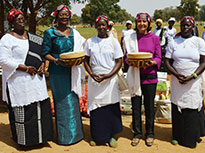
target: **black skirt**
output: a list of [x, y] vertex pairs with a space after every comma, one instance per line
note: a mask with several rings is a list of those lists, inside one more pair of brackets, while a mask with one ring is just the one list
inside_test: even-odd
[[201, 135], [203, 135], [204, 127], [202, 123], [202, 112], [198, 112], [198, 109], [182, 109], [180, 113], [178, 110], [177, 105], [173, 104], [172, 105], [172, 131], [173, 139], [178, 141], [178, 142], [180, 145], [192, 148], [196, 147], [196, 144], [198, 140], [199, 140]]
[[17, 107], [11, 107], [11, 104], [8, 104], [10, 126], [13, 140], [17, 143], [17, 144], [25, 146], [31, 146], [47, 142], [53, 140], [53, 128], [51, 111], [50, 106], [50, 102], [49, 98], [42, 101], [33, 103], [27, 106]]
[[120, 133], [122, 130], [122, 122], [121, 117], [120, 104], [118, 103], [114, 104], [112, 104], [102, 107], [96, 109], [90, 112], [90, 119], [91, 135], [94, 141], [99, 142], [109, 142], [110, 138], [115, 134]]

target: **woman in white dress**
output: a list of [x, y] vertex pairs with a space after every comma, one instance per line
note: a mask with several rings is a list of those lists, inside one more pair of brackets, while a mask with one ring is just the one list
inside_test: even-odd
[[122, 63], [122, 58], [123, 54], [119, 43], [117, 39], [108, 36], [107, 31], [109, 24], [108, 18], [102, 14], [101, 16], [97, 17], [95, 21], [95, 26], [98, 33], [97, 36], [88, 39], [85, 48], [86, 55], [85, 60], [85, 67], [90, 76], [88, 80], [88, 112], [90, 115], [90, 121], [91, 135], [94, 141], [90, 141], [90, 145], [95, 145], [99, 142], [104, 143], [109, 143], [111, 147], [117, 147], [117, 142], [114, 135], [122, 131], [122, 125], [120, 107], [120, 94], [118, 85], [117, 80], [117, 76], [116, 74], [120, 68]]
[[194, 21], [193, 17], [187, 16], [183, 17], [180, 23], [181, 31], [180, 35], [171, 41], [167, 49], [165, 62], [168, 69], [172, 75], [171, 97], [172, 105], [172, 132], [173, 138], [172, 143], [181, 145], [192, 148], [196, 147], [197, 142], [204, 133], [203, 124], [202, 126], [204, 120], [201, 109], [203, 108], [202, 101], [203, 101], [202, 90], [202, 81], [201, 74], [205, 68], [205, 42], [200, 38], [193, 35]]
[[30, 146], [40, 144], [52, 140], [53, 136], [53, 132], [52, 117], [51, 113], [49, 96], [48, 95], [44, 73], [44, 64], [43, 60], [41, 56], [41, 44], [43, 40], [41, 37], [34, 34], [32, 34], [24, 29], [25, 25], [25, 19], [23, 14], [20, 10], [12, 9], [8, 14], [8, 20], [10, 24], [13, 28], [13, 31], [9, 32], [2, 37], [0, 43], [0, 64], [2, 67], [3, 72], [2, 77], [3, 100], [7, 102], [9, 111], [9, 118], [12, 136], [13, 140], [18, 144], [24, 146]]

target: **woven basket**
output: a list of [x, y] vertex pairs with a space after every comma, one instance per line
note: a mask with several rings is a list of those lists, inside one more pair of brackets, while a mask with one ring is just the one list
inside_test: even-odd
[[82, 64], [85, 58], [85, 56], [82, 56], [84, 57], [80, 57], [71, 59], [64, 59], [65, 64], [66, 63], [69, 63], [69, 65], [74, 66], [76, 66]]
[[145, 63], [151, 61], [152, 57], [152, 54], [151, 53], [143, 52], [139, 52], [137, 53], [131, 53], [127, 55], [128, 59], [127, 63], [128, 65], [140, 68], [140, 67], [144, 67]]
[[64, 60], [64, 62], [70, 66], [74, 66], [82, 64], [83, 60], [84, 62], [85, 56], [85, 52], [67, 52], [69, 53], [64, 53], [60, 55], [60, 58]]

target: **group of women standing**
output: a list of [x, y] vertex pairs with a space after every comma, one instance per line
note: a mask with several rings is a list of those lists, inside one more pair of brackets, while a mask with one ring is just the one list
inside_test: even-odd
[[75, 143], [83, 139], [84, 136], [79, 104], [79, 89], [81, 92], [81, 84], [79, 83], [81, 79], [81, 67], [73, 67], [58, 58], [61, 53], [77, 51], [83, 50], [83, 46], [85, 39], [75, 30], [67, 26], [72, 14], [66, 5], [60, 5], [52, 14], [55, 18], [53, 27], [45, 31], [43, 39], [36, 35], [32, 34], [24, 29], [25, 25], [25, 19], [23, 13], [17, 9], [12, 9], [8, 14], [8, 20], [13, 30], [2, 37], [0, 44], [0, 64], [3, 70], [2, 80], [3, 86], [3, 99], [8, 103], [9, 113], [9, 118], [13, 141], [14, 139], [19, 145], [30, 146], [47, 142], [53, 140], [53, 125], [50, 104], [44, 73], [45, 64], [45, 59], [50, 61], [49, 68], [49, 76], [55, 107], [55, 115], [57, 139], [57, 143], [63, 145], [67, 145]]
[[[117, 39], [108, 35], [109, 21], [107, 17], [103, 15], [98, 16], [95, 20], [95, 27], [97, 31], [97, 36], [88, 39], [86, 43], [84, 38], [74, 29], [67, 26], [72, 14], [66, 5], [60, 5], [52, 14], [55, 18], [53, 27], [45, 31], [43, 40], [39, 37], [24, 30], [25, 22], [23, 13], [19, 10], [13, 8], [8, 15], [9, 23], [13, 27], [13, 31], [3, 36], [0, 42], [0, 64], [3, 70], [3, 99], [8, 103], [9, 113], [9, 118], [13, 139], [20, 145], [27, 146], [39, 144], [52, 140], [53, 134], [52, 119], [49, 100], [44, 75], [44, 63], [45, 59], [49, 61], [49, 78], [54, 100], [57, 137], [57, 143], [63, 145], [69, 145], [77, 142], [83, 139], [84, 135], [79, 105], [79, 98], [81, 90], [79, 84], [81, 77], [81, 66], [71, 66], [59, 58], [60, 54], [68, 52], [83, 51], [83, 46], [86, 54], [84, 65], [89, 75], [88, 82], [88, 112], [90, 116], [90, 127], [92, 139], [90, 145], [94, 146], [100, 143], [108, 143], [112, 147], [117, 147], [117, 139], [116, 135], [122, 131], [122, 122], [120, 108], [120, 93], [117, 80], [117, 73], [121, 67], [123, 54], [121, 47]], [[193, 125], [195, 130], [199, 131], [198, 126], [201, 122], [198, 111], [202, 109], [202, 98], [200, 85], [201, 81], [200, 76], [205, 67], [204, 63], [205, 47], [201, 40], [195, 37], [188, 43], [194, 50], [189, 49], [190, 54], [186, 54], [183, 42], [191, 38], [192, 26], [192, 20], [186, 17], [181, 22], [181, 36], [173, 41], [168, 48], [166, 63], [170, 71], [173, 75], [173, 90], [176, 88], [184, 89], [179, 92], [173, 91], [172, 100], [173, 100], [173, 138], [181, 144], [190, 147], [195, 147], [194, 143], [198, 140], [200, 133], [193, 131], [190, 137], [190, 129], [193, 127], [183, 128], [189, 125]], [[145, 63], [144, 68], [138, 68], [130, 66], [128, 70], [128, 83], [132, 104], [132, 122], [134, 133], [131, 145], [135, 147], [143, 136], [142, 131], [141, 109], [142, 101], [142, 94], [144, 97], [144, 101], [146, 121], [146, 126], [145, 141], [147, 146], [152, 146], [154, 139], [154, 101], [157, 82], [157, 71], [160, 66], [161, 60], [161, 51], [159, 38], [150, 31], [151, 17], [146, 13], [138, 13], [136, 19], [136, 30], [128, 36], [124, 37], [124, 46], [127, 53], [138, 52], [148, 52], [153, 54], [152, 61]], [[179, 129], [183, 129], [186, 139], [179, 137]], [[32, 47], [36, 48], [41, 45], [40, 54], [33, 51]], [[194, 66], [184, 69], [185, 62]], [[193, 84], [197, 91], [189, 90]], [[192, 141], [191, 145], [187, 144], [186, 138]], [[180, 60], [185, 54], [188, 60]], [[37, 58], [37, 64], [32, 65], [34, 59]], [[190, 98], [190, 92], [192, 98], [197, 95], [198, 99]], [[169, 60], [175, 60], [172, 66]], [[187, 118], [187, 114], [193, 119]], [[185, 119], [182, 123], [181, 118]], [[186, 28], [190, 25], [190, 29]], [[35, 43], [34, 47], [31, 43]], [[199, 120], [195, 120], [198, 116]], [[199, 45], [195, 47], [192, 45]]]

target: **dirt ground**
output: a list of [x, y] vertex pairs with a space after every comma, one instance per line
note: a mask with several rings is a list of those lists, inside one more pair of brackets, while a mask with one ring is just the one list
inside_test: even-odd
[[[123, 131], [120, 133], [118, 141], [118, 148], [111, 148], [108, 146], [98, 146], [92, 147], [88, 144], [91, 139], [90, 134], [89, 119], [83, 117], [83, 125], [85, 134], [85, 138], [83, 140], [76, 144], [68, 146], [63, 146], [56, 144], [56, 141], [52, 142], [48, 142], [48, 143], [41, 146], [34, 147], [30, 148], [21, 148], [11, 139], [9, 123], [8, 119], [8, 115], [4, 107], [4, 110], [0, 109], [0, 153], [22, 153], [26, 152], [31, 153], [61, 153], [65, 152], [74, 153], [205, 153], [205, 137], [201, 138], [204, 140], [194, 149], [186, 148], [179, 145], [175, 146], [170, 143], [171, 139], [171, 124], [163, 124], [155, 123], [155, 139], [154, 143], [152, 147], [147, 147], [142, 139], [139, 144], [135, 147], [130, 146], [130, 141], [132, 137], [132, 133], [130, 129], [131, 115], [122, 115], [123, 123]], [[144, 123], [143, 125], [143, 131], [144, 129]]]

